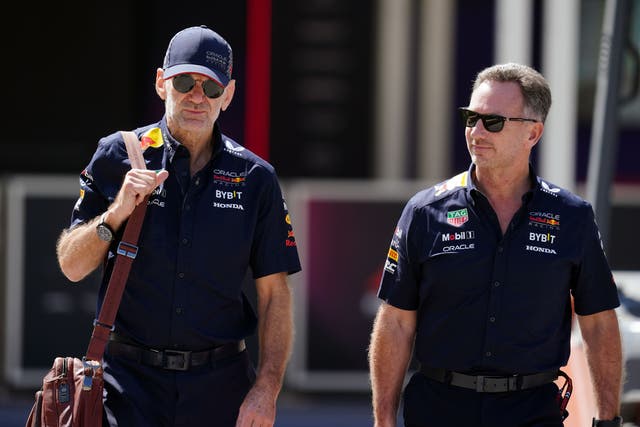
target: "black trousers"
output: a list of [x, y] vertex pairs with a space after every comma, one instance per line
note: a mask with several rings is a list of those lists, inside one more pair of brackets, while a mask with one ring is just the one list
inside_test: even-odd
[[105, 383], [105, 399], [104, 426], [137, 427], [188, 427], [197, 426], [234, 427], [241, 403], [255, 380], [255, 370], [246, 350], [234, 356], [220, 361], [213, 365], [204, 365], [185, 371], [175, 371], [142, 365], [134, 361], [105, 355], [104, 373]]
[[479, 393], [473, 390], [443, 384], [425, 377], [419, 373], [415, 373], [404, 390], [403, 411], [405, 427], [438, 427], [442, 426], [455, 427], [563, 427], [561, 416], [556, 399], [558, 387], [553, 383], [530, 389], [503, 393]]

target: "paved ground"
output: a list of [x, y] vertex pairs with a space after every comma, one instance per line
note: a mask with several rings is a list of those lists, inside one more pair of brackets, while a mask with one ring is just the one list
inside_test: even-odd
[[[369, 396], [365, 395], [303, 395], [286, 392], [281, 395], [276, 423], [276, 427], [372, 427]], [[26, 419], [32, 403], [31, 397], [25, 393], [9, 392], [5, 391], [0, 394], [0, 427], [24, 427]]]

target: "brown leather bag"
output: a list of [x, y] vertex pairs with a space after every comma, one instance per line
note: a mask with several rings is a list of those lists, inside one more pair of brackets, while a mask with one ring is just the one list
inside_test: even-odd
[[46, 426], [69, 426], [98, 427], [102, 426], [103, 405], [103, 385], [102, 368], [99, 362], [85, 361], [72, 357], [56, 357], [52, 368], [44, 377], [42, 389], [36, 392], [36, 400], [27, 421], [27, 427]]
[[[44, 377], [42, 388], [35, 393], [35, 401], [27, 419], [26, 427], [101, 427], [103, 419], [103, 378], [102, 359], [115, 319], [124, 288], [133, 260], [137, 253], [137, 242], [146, 211], [148, 196], [137, 206], [128, 220], [122, 239], [118, 246], [116, 259], [99, 316], [95, 321], [86, 356], [81, 359], [74, 357], [56, 357], [52, 367]], [[142, 169], [146, 168], [142, 155], [140, 143], [134, 132], [122, 132], [132, 167]]]

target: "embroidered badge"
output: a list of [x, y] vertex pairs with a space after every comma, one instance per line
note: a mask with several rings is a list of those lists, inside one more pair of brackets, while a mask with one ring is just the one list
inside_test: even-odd
[[456, 227], [460, 227], [469, 220], [467, 207], [459, 210], [447, 212], [447, 223], [448, 223]]

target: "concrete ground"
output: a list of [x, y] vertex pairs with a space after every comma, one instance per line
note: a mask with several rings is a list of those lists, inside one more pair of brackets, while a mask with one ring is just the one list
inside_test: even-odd
[[[280, 396], [275, 427], [372, 427], [370, 403], [368, 395], [359, 394], [355, 395], [305, 395], [286, 391]], [[24, 427], [30, 408], [33, 403], [32, 396], [22, 392], [13, 392], [3, 391], [0, 396], [0, 427]]]

